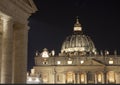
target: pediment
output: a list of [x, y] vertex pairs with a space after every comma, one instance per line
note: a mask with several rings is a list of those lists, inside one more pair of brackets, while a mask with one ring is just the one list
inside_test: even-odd
[[86, 65], [99, 66], [105, 66], [103, 63], [97, 60], [91, 59], [85, 61], [84, 62], [82, 65]]

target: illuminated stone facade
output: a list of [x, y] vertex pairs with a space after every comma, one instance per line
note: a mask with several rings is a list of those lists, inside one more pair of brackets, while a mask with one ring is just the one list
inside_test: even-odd
[[30, 78], [34, 77], [34, 82], [38, 80], [36, 79], [39, 78], [39, 83], [61, 84], [111, 84], [120, 84], [120, 57], [118, 54], [117, 56], [117, 51], [114, 51], [114, 54], [112, 55], [109, 54], [109, 51], [105, 50], [103, 53], [102, 51], [98, 52], [95, 47], [94, 44], [90, 38], [90, 37], [83, 34], [81, 24], [80, 25], [78, 18], [74, 26], [74, 31], [73, 35], [66, 37], [66, 38], [62, 45], [61, 51], [62, 52], [57, 55], [56, 55], [54, 50], [50, 52], [45, 48], [44, 50], [43, 48], [43, 52], [40, 52], [36, 51], [35, 60], [35, 65], [33, 68], [31, 73], [27, 75], [28, 81], [29, 82], [33, 80], [31, 79], [30, 81]]
[[36, 8], [36, 7], [32, 0], [0, 0], [0, 84], [7, 84], [26, 83], [26, 79], [27, 65], [27, 54], [28, 32], [29, 28], [28, 23], [28, 19], [31, 15], [33, 13], [38, 10]]

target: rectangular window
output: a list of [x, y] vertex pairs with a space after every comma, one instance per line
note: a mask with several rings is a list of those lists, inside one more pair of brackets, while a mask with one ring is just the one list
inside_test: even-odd
[[83, 64], [84, 62], [84, 60], [81, 60], [80, 63]]
[[113, 60], [109, 60], [109, 64], [113, 64]]
[[61, 65], [61, 61], [57, 61], [58, 66], [60, 63]]
[[72, 64], [72, 61], [70, 60], [66, 63], [71, 64]]
[[43, 61], [43, 64], [48, 64], [48, 61]]

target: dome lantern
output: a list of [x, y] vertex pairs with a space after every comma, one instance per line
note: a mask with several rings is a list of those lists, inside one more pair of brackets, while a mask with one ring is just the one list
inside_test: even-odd
[[74, 32], [78, 32], [82, 31], [82, 28], [80, 23], [79, 22], [78, 16], [76, 19], [76, 23], [74, 25]]

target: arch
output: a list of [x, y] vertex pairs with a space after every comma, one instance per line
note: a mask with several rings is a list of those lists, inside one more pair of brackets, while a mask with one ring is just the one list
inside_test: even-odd
[[115, 84], [116, 83], [116, 79], [115, 76], [116, 76], [114, 71], [108, 71], [107, 74], [107, 82], [110, 84]]
[[82, 84], [86, 84], [87, 78], [86, 77], [86, 73], [85, 72], [81, 72], [79, 75], [80, 83]]
[[66, 73], [66, 83], [71, 83], [71, 84], [75, 82], [75, 73], [71, 71], [70, 71]]
[[104, 80], [103, 73], [101, 72], [96, 72], [95, 75], [95, 83], [100, 84], [101, 84], [105, 81], [102, 80]]

